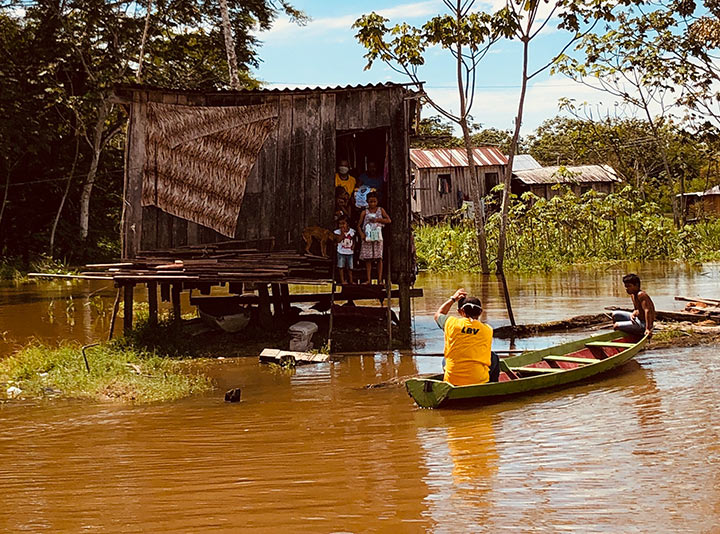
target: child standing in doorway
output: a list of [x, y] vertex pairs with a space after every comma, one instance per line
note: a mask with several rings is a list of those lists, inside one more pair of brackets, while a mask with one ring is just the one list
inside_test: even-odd
[[377, 275], [378, 283], [382, 281], [383, 265], [383, 240], [382, 227], [392, 222], [385, 210], [378, 205], [378, 196], [376, 192], [370, 192], [367, 196], [368, 208], [363, 211], [360, 217], [358, 228], [361, 241], [360, 259], [365, 262], [366, 272], [366, 284], [370, 284], [372, 280], [371, 276], [372, 266], [373, 262], [377, 262]]
[[339, 228], [334, 231], [336, 242], [337, 240], [337, 265], [340, 275], [340, 281], [341, 285], [345, 285], [346, 281], [346, 275], [350, 284], [354, 284], [352, 271], [353, 267], [354, 240], [355, 232], [349, 225], [347, 217], [341, 216], [338, 221]]

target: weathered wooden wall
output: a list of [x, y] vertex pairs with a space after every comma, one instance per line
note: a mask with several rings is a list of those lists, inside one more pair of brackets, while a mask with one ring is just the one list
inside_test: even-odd
[[[448, 167], [446, 168], [413, 168], [416, 179], [414, 186], [414, 197], [412, 201], [413, 211], [423, 217], [431, 217], [451, 212], [457, 209], [457, 190], [459, 189], [472, 200], [472, 186], [470, 173], [468, 167]], [[498, 185], [505, 167], [497, 164], [496, 166], [480, 166], [475, 168], [479, 177], [487, 182], [488, 189]], [[449, 174], [451, 178], [452, 191], [447, 194], [441, 194], [438, 190], [438, 175]], [[489, 183], [484, 176], [491, 173], [496, 173], [496, 178]]]
[[147, 88], [131, 88], [116, 90], [117, 99], [129, 104], [130, 112], [127, 146], [124, 224], [124, 257], [132, 258], [141, 250], [170, 248], [232, 239], [195, 223], [167, 214], [154, 207], [142, 207], [140, 203], [145, 155], [145, 131], [147, 123], [147, 102], [203, 106], [237, 106], [266, 103], [276, 106], [278, 115], [277, 127], [265, 143], [248, 179], [234, 239], [275, 238], [276, 249], [300, 249], [302, 229], [307, 226], [331, 226], [334, 203], [334, 177], [336, 162], [336, 135], [342, 131], [384, 128], [388, 132], [391, 157], [388, 206], [393, 222], [390, 234], [393, 244], [392, 269], [409, 270], [409, 241], [410, 225], [408, 169], [409, 163], [407, 138], [409, 114], [406, 90], [399, 86], [377, 86], [372, 87], [324, 90], [270, 91], [230, 93], [186, 93]]

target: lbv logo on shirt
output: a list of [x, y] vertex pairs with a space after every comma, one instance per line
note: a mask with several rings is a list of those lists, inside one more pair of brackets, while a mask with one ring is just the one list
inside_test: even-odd
[[478, 333], [479, 331], [479, 329], [472, 328], [468, 327], [464, 327], [461, 329], [461, 333], [473, 334], [474, 335]]

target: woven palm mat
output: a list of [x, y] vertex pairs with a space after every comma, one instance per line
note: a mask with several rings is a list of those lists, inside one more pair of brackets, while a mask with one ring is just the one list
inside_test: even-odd
[[277, 111], [274, 105], [235, 106], [231, 107], [201, 107], [154, 103], [148, 103], [147, 158], [144, 170], [142, 201], [143, 206], [154, 205], [168, 213], [211, 228], [226, 236], [233, 237], [249, 174], [266, 139], [276, 127]]

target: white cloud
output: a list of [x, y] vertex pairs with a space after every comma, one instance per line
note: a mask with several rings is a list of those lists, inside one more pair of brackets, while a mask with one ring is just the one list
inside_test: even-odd
[[[333, 31], [344, 30], [350, 32], [353, 23], [365, 13], [372, 11], [369, 7], [367, 11], [332, 17], [325, 17], [311, 20], [304, 27], [292, 22], [287, 18], [278, 18], [269, 31], [259, 33], [259, 37], [265, 41], [272, 39], [286, 39], [302, 37], [313, 37]], [[425, 1], [398, 5], [391, 8], [376, 10], [378, 14], [392, 20], [401, 17], [405, 20], [436, 14], [441, 7], [437, 1]]]

